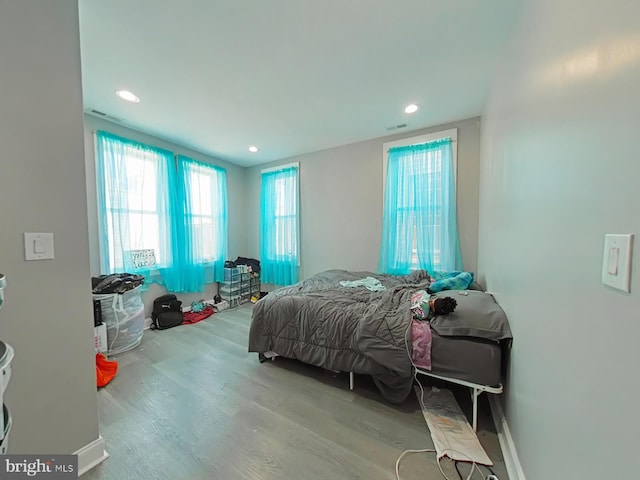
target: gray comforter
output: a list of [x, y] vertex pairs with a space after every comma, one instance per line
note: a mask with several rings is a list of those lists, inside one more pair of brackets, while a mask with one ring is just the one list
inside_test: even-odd
[[[411, 322], [410, 299], [413, 292], [429, 287], [428, 277], [425, 271], [418, 271], [406, 276], [377, 275], [369, 272], [349, 272], [342, 270], [330, 270], [293, 285], [272, 292], [257, 302], [254, 307], [249, 339], [249, 352], [271, 352], [331, 370], [370, 374], [386, 399], [395, 403], [402, 402], [412, 389], [412, 367], [410, 359], [411, 338], [409, 329]], [[360, 280], [368, 276], [376, 278], [387, 288], [383, 291], [370, 291], [363, 287], [342, 287], [339, 282]]]

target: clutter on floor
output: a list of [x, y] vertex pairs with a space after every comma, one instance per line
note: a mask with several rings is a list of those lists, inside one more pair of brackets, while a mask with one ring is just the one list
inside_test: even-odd
[[121, 353], [139, 346], [142, 339], [144, 328], [144, 307], [141, 296], [142, 285], [144, 284], [144, 276], [128, 273], [120, 273], [91, 277], [92, 286], [94, 313], [94, 338], [96, 351], [107, 354], [109, 356]]
[[103, 387], [113, 380], [117, 373], [118, 369], [118, 363], [114, 360], [107, 360], [104, 354], [100, 353], [96, 353], [96, 375], [97, 387]]
[[196, 311], [192, 309], [191, 311], [185, 312], [183, 314], [183, 324], [193, 324], [201, 321], [209, 317], [214, 314], [214, 308], [208, 305]]

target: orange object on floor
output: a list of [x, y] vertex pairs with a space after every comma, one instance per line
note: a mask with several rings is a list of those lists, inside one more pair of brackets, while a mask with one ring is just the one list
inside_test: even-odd
[[108, 384], [115, 376], [117, 372], [118, 368], [118, 363], [114, 360], [110, 361], [101, 353], [96, 353], [96, 366], [97, 386], [102, 387]]

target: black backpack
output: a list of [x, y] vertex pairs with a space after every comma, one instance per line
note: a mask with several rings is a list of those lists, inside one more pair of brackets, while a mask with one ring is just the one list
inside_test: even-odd
[[161, 330], [177, 326], [183, 324], [182, 302], [177, 299], [176, 295], [172, 294], [167, 294], [154, 299], [152, 315], [151, 314], [152, 321], [151, 328]]

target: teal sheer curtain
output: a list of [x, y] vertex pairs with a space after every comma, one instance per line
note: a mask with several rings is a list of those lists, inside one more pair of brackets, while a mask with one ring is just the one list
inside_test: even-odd
[[298, 211], [298, 166], [292, 166], [273, 171], [263, 172], [261, 178], [261, 219], [260, 224], [261, 238], [261, 282], [278, 285], [288, 285], [298, 282]]
[[[181, 291], [181, 278], [176, 266], [175, 250], [179, 244], [178, 231], [173, 221], [176, 216], [175, 208], [178, 204], [176, 184], [176, 174], [173, 153], [98, 130], [96, 134], [96, 152], [99, 226], [100, 234], [101, 272], [105, 274], [110, 273], [134, 272], [145, 276], [145, 283], [161, 283], [170, 291]], [[141, 250], [153, 250], [157, 267], [134, 267], [132, 254]]]
[[461, 270], [462, 266], [457, 229], [455, 179], [451, 138], [432, 142], [393, 148], [389, 149], [384, 204], [382, 241], [378, 272], [400, 275], [408, 274], [413, 267], [431, 271]]
[[182, 156], [177, 156], [179, 195], [182, 200], [179, 226], [180, 250], [178, 255], [183, 291], [195, 292], [204, 290], [206, 281], [221, 281], [225, 278], [223, 268], [227, 253], [228, 220], [226, 171], [207, 163], [201, 162]]

